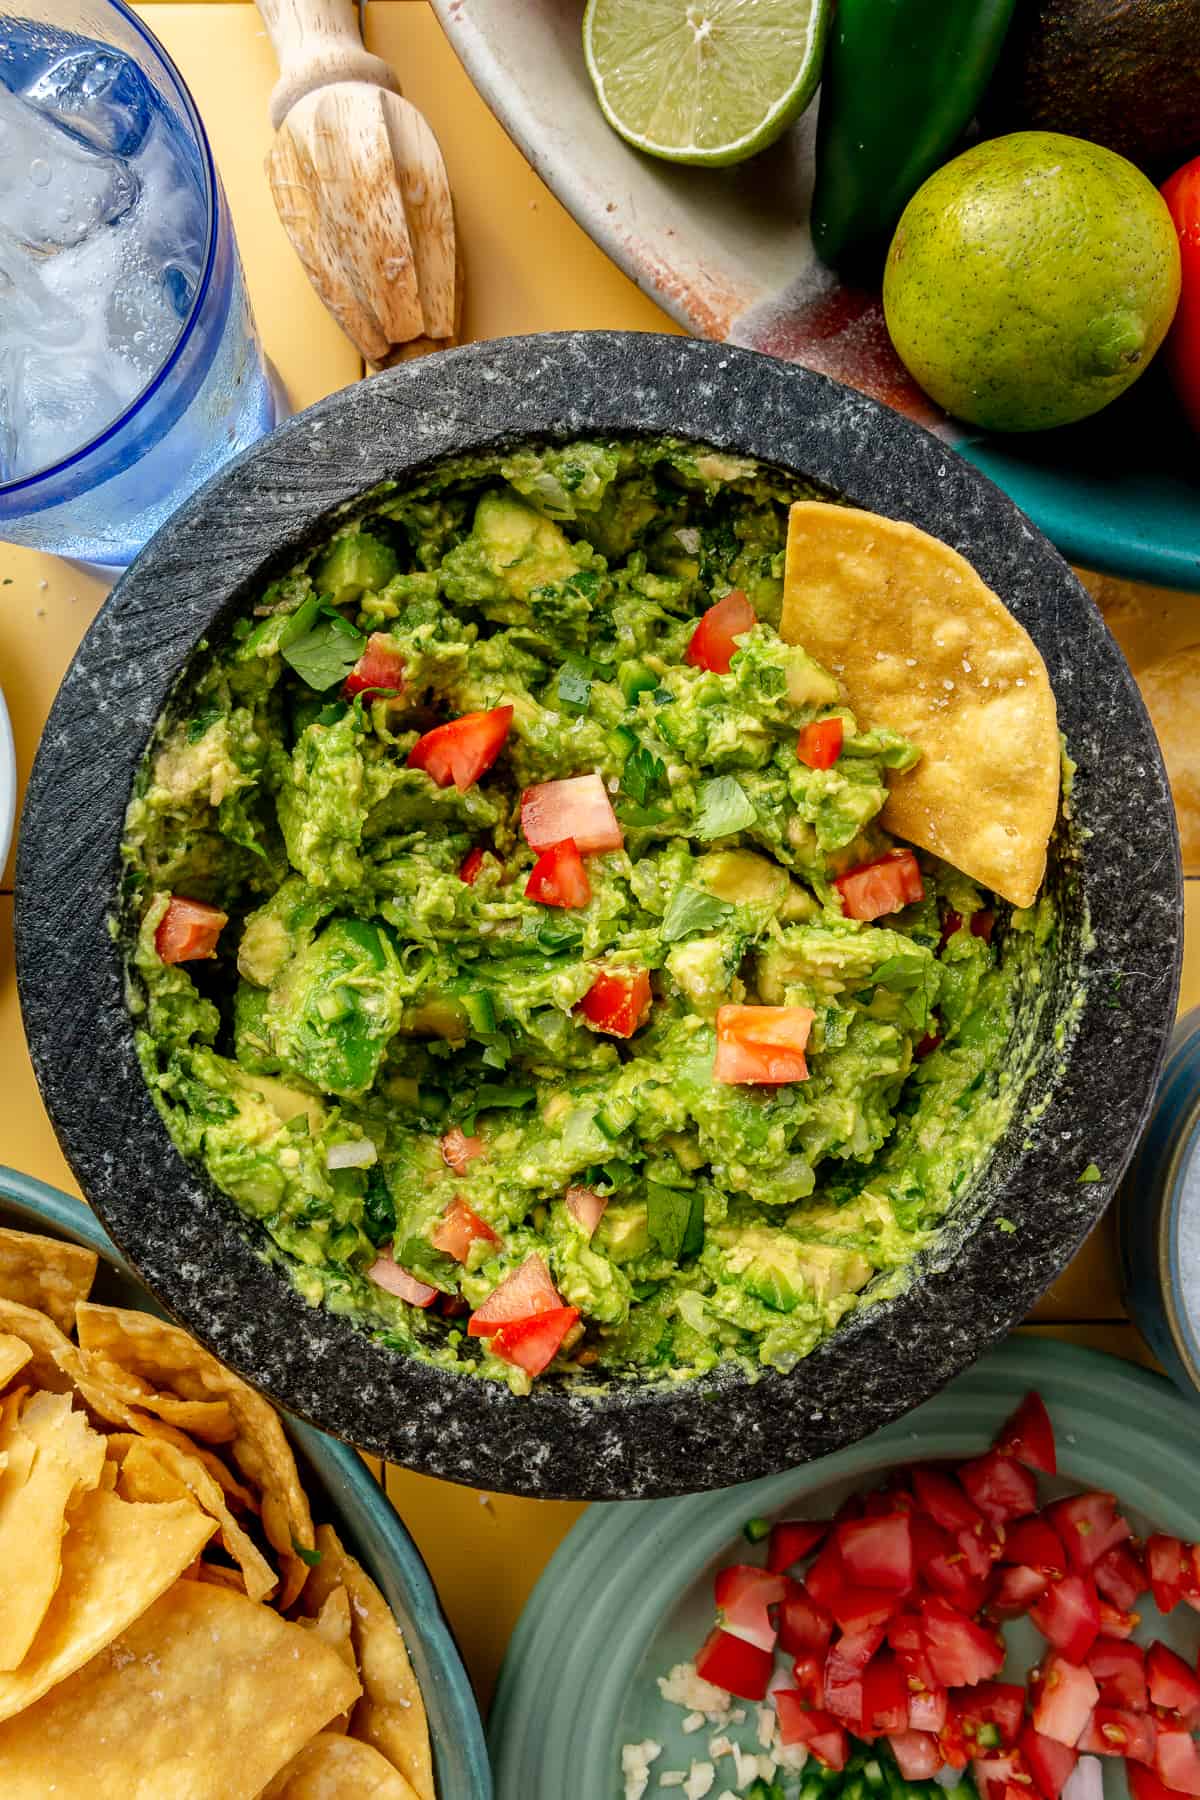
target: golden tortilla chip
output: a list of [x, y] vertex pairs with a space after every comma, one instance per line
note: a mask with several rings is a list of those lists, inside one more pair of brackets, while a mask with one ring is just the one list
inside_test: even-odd
[[83, 1363], [88, 1375], [99, 1382], [131, 1408], [137, 1408], [164, 1421], [190, 1437], [198, 1437], [212, 1443], [229, 1442], [236, 1434], [236, 1425], [227, 1402], [183, 1399], [173, 1393], [160, 1393], [128, 1371], [104, 1357], [84, 1352]]
[[415, 1790], [400, 1771], [368, 1743], [326, 1731], [313, 1738], [265, 1789], [261, 1800], [347, 1800], [351, 1795], [356, 1800], [416, 1800]]
[[910, 524], [835, 504], [803, 501], [791, 506], [780, 635], [803, 646], [841, 678], [860, 727], [891, 726], [923, 753], [915, 769], [894, 775], [881, 821], [891, 832], [934, 853], [1017, 906], [1032, 905], [1044, 876], [1049, 838], [1058, 815], [1060, 750], [1055, 702], [1044, 661], [1025, 630], [958, 551]]
[[73, 1328], [75, 1303], [88, 1297], [99, 1261], [95, 1252], [75, 1244], [20, 1231], [0, 1228], [0, 1296], [45, 1313], [67, 1334]]
[[119, 1492], [130, 1501], [158, 1501], [190, 1497], [218, 1523], [222, 1547], [241, 1569], [245, 1591], [252, 1600], [263, 1601], [277, 1586], [278, 1578], [257, 1547], [232, 1517], [220, 1487], [199, 1461], [163, 1439], [139, 1437], [130, 1442], [122, 1454]]
[[358, 1681], [329, 1647], [267, 1607], [196, 1581], [180, 1581], [97, 1655], [28, 1710], [0, 1726], [0, 1791], [7, 1800], [44, 1800], [47, 1793], [111, 1800], [251, 1800], [330, 1717], [354, 1702]]
[[423, 1701], [399, 1627], [381, 1593], [357, 1561], [345, 1551], [332, 1527], [323, 1524], [317, 1531], [317, 1547], [322, 1554], [304, 1597], [307, 1609], [319, 1609], [337, 1585], [345, 1586], [350, 1602], [352, 1636], [363, 1692], [351, 1718], [351, 1735], [372, 1744], [408, 1780], [420, 1800], [436, 1800], [429, 1735]]
[[229, 1448], [242, 1473], [260, 1490], [263, 1532], [281, 1558], [282, 1584], [278, 1605], [285, 1611], [302, 1590], [309, 1570], [293, 1546], [310, 1549], [314, 1542], [312, 1519], [293, 1456], [279, 1419], [271, 1405], [181, 1329], [149, 1315], [119, 1308], [84, 1303], [77, 1308], [76, 1321], [80, 1345], [88, 1356], [96, 1354], [139, 1377], [159, 1391], [168, 1390], [185, 1399], [226, 1401], [237, 1428]]
[[[311, 1630], [338, 1652], [344, 1662], [357, 1674], [357, 1664], [351, 1636], [351, 1619], [349, 1598], [345, 1588], [339, 1585], [329, 1593], [316, 1616], [298, 1621], [304, 1628]], [[329, 1722], [326, 1730], [346, 1732], [351, 1721], [348, 1712]]]
[[26, 1656], [59, 1584], [68, 1509], [79, 1494], [98, 1487], [105, 1459], [104, 1439], [91, 1428], [82, 1412], [74, 1410], [71, 1395], [40, 1392], [31, 1397], [0, 1442], [8, 1461], [0, 1484], [0, 1670], [15, 1670]]
[[[72, 1509], [62, 1548], [62, 1571], [58, 1587], [29, 1649], [18, 1670], [0, 1673], [0, 1720], [6, 1720], [28, 1708], [91, 1659], [156, 1601], [196, 1556], [214, 1530], [214, 1522], [191, 1502], [162, 1505], [132, 1505], [107, 1492], [97, 1490], [83, 1495]], [[9, 1794], [4, 1780], [0, 1778], [0, 1793]], [[93, 1792], [86, 1782], [81, 1789], [72, 1791]]]
[[1157, 734], [1172, 787], [1180, 836], [1184, 874], [1200, 875], [1200, 644], [1186, 647], [1138, 671], [1137, 680]]
[[20, 1339], [8, 1333], [0, 1333], [0, 1387], [5, 1387], [26, 1364], [33, 1354], [30, 1346]]

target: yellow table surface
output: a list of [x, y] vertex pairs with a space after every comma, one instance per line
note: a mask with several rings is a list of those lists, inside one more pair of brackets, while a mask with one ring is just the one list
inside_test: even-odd
[[[368, 44], [393, 65], [409, 98], [425, 113], [441, 143], [451, 179], [466, 276], [465, 339], [568, 328], [678, 329], [605, 258], [544, 187], [474, 93], [426, 0], [372, 0], [367, 17]], [[257, 11], [243, 0], [223, 6], [160, 0], [139, 9], [183, 70], [207, 125], [229, 199], [254, 305], [266, 346], [297, 409], [361, 376], [360, 360], [315, 297], [278, 223], [261, 166], [271, 138], [265, 103], [276, 72]], [[583, 1507], [478, 1493], [391, 1467], [386, 1487], [428, 1562], [481, 1698], [486, 1705], [511, 1629], [541, 1569]], [[0, 680], [12, 717], [22, 783], [58, 683], [106, 591], [97, 579], [54, 559], [0, 544]], [[40, 1101], [25, 1046], [12, 971], [12, 859], [0, 896], [0, 1161], [78, 1194]], [[1030, 1328], [1149, 1362], [1122, 1308], [1111, 1224], [1107, 1220], [1037, 1306]], [[1200, 602], [1188, 597], [1097, 582], [1092, 584], [1134, 667], [1200, 639]], [[1200, 1004], [1200, 881], [1189, 881], [1184, 1004]]]

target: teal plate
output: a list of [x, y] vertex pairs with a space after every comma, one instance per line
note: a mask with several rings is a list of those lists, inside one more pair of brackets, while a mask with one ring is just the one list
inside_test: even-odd
[[[978, 1454], [1027, 1390], [1039, 1389], [1056, 1427], [1060, 1476], [1042, 1485], [1048, 1498], [1081, 1486], [1114, 1491], [1138, 1533], [1156, 1528], [1200, 1540], [1200, 1413], [1163, 1378], [1111, 1357], [1040, 1338], [1011, 1338], [924, 1405], [868, 1439], [815, 1464], [731, 1489], [676, 1500], [594, 1505], [572, 1530], [548, 1566], [519, 1621], [501, 1674], [488, 1730], [498, 1800], [621, 1800], [621, 1745], [650, 1738], [664, 1746], [651, 1771], [647, 1800], [659, 1794], [658, 1773], [707, 1759], [712, 1726], [687, 1736], [680, 1729], [684, 1713], [660, 1698], [655, 1679], [693, 1656], [713, 1622], [712, 1576], [724, 1563], [761, 1558], [746, 1545], [741, 1528], [750, 1517], [824, 1516], [856, 1487], [869, 1487], [894, 1464]], [[1200, 1637], [1200, 1617], [1183, 1605], [1164, 1621], [1146, 1598], [1138, 1639], [1159, 1636], [1194, 1662]], [[1040, 1638], [1023, 1622], [1008, 1629], [1010, 1679], [1020, 1679], [1034, 1660]], [[736, 1788], [731, 1759], [719, 1761], [711, 1797]], [[1127, 1793], [1120, 1763], [1110, 1759], [1105, 1772], [1111, 1800]], [[745, 1749], [757, 1749], [752, 1704], [745, 1724], [729, 1731]]]
[[[330, 1521], [377, 1582], [403, 1630], [428, 1713], [438, 1790], [442, 1800], [491, 1800], [492, 1785], [481, 1723], [469, 1680], [421, 1556], [385, 1494], [354, 1450], [282, 1413], [317, 1523]], [[93, 1292], [99, 1300], [166, 1316], [125, 1265], [94, 1216], [83, 1204], [32, 1178], [0, 1165], [0, 1226], [70, 1239], [94, 1249], [101, 1259]]]

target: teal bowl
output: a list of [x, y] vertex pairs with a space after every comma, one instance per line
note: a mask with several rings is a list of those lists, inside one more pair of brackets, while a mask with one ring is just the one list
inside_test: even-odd
[[[493, 1789], [482, 1725], [471, 1685], [423, 1560], [393, 1507], [356, 1452], [286, 1414], [281, 1415], [318, 1523], [330, 1521], [376, 1582], [402, 1628], [427, 1709], [438, 1789], [442, 1800], [491, 1800]], [[94, 1216], [81, 1203], [35, 1179], [0, 1165], [0, 1225], [76, 1242], [96, 1251], [100, 1259], [93, 1293], [98, 1300], [167, 1316], [127, 1267]]]

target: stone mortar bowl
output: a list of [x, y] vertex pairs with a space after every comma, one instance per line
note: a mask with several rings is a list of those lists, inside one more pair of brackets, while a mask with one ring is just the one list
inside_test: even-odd
[[[17, 876], [18, 977], [33, 1061], [52, 1120], [82, 1188], [125, 1255], [170, 1312], [275, 1401], [358, 1446], [440, 1478], [543, 1497], [648, 1497], [722, 1486], [825, 1455], [861, 1437], [925, 1399], [1013, 1325], [1066, 1264], [1106, 1206], [1146, 1116], [1176, 1005], [1182, 930], [1182, 889], [1172, 800], [1152, 729], [1127, 667], [1091, 601], [1057, 553], [1007, 498], [938, 440], [883, 406], [797, 367], [716, 344], [637, 334], [557, 334], [478, 345], [408, 364], [323, 400], [228, 467], [177, 513], [118, 583], [68, 673], [50, 716], [26, 799]], [[233, 1202], [177, 1153], [141, 1079], [125, 997], [124, 946], [113, 922], [122, 816], [149, 736], [198, 640], [218, 638], [252, 595], [327, 532], [344, 506], [386, 478], [403, 479], [441, 457], [531, 437], [556, 439], [611, 433], [684, 436], [772, 463], [859, 506], [907, 519], [960, 549], [1030, 631], [1046, 660], [1078, 778], [1050, 862], [1064, 922], [1058, 955], [1041, 973], [1049, 991], [1012, 1124], [901, 1294], [861, 1309], [791, 1373], [750, 1377], [736, 1365], [684, 1384], [613, 1381], [584, 1396], [547, 1381], [526, 1397], [389, 1352], [344, 1319], [308, 1307], [268, 1262]], [[1079, 1181], [1089, 1163], [1102, 1179]]]

